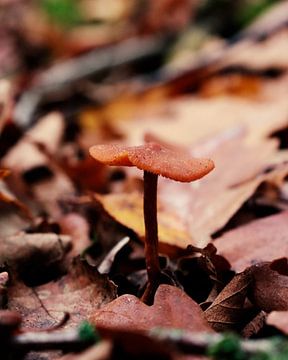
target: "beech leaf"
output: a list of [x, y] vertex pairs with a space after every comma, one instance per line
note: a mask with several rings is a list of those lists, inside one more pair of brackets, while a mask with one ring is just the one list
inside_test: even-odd
[[246, 311], [244, 306], [247, 295], [248, 290], [251, 282], [251, 277], [249, 272], [242, 272], [244, 273], [237, 274], [226, 286], [219, 294], [214, 301], [205, 312], [205, 316], [207, 320], [214, 330], [219, 331], [224, 331], [233, 329], [237, 329], [243, 325], [243, 319], [245, 322], [245, 317]]
[[288, 310], [288, 272], [287, 259], [282, 258], [278, 260], [271, 263], [267, 263], [256, 265], [251, 268], [253, 280], [253, 285], [251, 291], [252, 300], [256, 306], [266, 312], [270, 312], [276, 310]]

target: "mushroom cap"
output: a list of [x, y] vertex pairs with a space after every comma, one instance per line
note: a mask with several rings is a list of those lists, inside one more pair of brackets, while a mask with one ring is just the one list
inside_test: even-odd
[[130, 147], [119, 145], [97, 145], [90, 148], [90, 153], [93, 158], [107, 165], [126, 166], [135, 166], [140, 169], [178, 181], [185, 182], [190, 182], [201, 178], [210, 172], [214, 168], [214, 164], [212, 160], [208, 159], [193, 158], [186, 154], [168, 149], [159, 144], [151, 142], [140, 146]]

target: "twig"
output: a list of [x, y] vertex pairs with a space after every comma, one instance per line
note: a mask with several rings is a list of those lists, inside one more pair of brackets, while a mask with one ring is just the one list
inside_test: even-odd
[[268, 359], [269, 359], [268, 355], [273, 354], [278, 351], [283, 351], [287, 355], [288, 344], [287, 339], [283, 337], [279, 337], [257, 340], [243, 340], [235, 334], [195, 333], [174, 329], [160, 329], [153, 329], [150, 333], [151, 337], [163, 343], [172, 344], [181, 352], [192, 354], [208, 354], [212, 352], [211, 350], [215, 349], [219, 350], [218, 355], [216, 352], [216, 359], [220, 355], [222, 350], [225, 354], [225, 344], [230, 343], [228, 344], [234, 343], [234, 347], [233, 351], [238, 351], [248, 358], [253, 355], [259, 354], [266, 354]]
[[[260, 340], [243, 340], [236, 335], [232, 334], [198, 333], [193, 333], [185, 330], [173, 329], [159, 328], [152, 330], [146, 334], [151, 339], [167, 346], [171, 346], [179, 352], [189, 354], [213, 355], [215, 359], [237, 359], [237, 353], [242, 355], [241, 359], [247, 359], [255, 355], [264, 354], [266, 355], [265, 359], [269, 359], [275, 353], [288, 356], [288, 343], [286, 338], [282, 337], [269, 338]], [[1, 346], [7, 353], [12, 352], [20, 352], [24, 353], [30, 351], [62, 350], [71, 352], [83, 350], [96, 342], [99, 338], [91, 324], [84, 323], [77, 329], [64, 331], [46, 332], [30, 332], [14, 335]], [[120, 340], [119, 334], [122, 332], [110, 330], [108, 338]], [[129, 338], [129, 332], [125, 332], [125, 336]]]

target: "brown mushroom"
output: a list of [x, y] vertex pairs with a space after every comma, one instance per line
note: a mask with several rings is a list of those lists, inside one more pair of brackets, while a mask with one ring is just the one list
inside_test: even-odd
[[209, 159], [200, 159], [192, 158], [188, 155], [168, 149], [156, 143], [148, 143], [140, 146], [130, 147], [119, 145], [97, 145], [90, 148], [90, 155], [98, 161], [107, 165], [122, 166], [135, 166], [144, 171], [144, 201], [143, 205], [144, 211], [145, 235], [145, 254], [148, 277], [148, 284], [143, 297], [144, 301], [150, 301], [159, 284], [161, 274], [158, 255], [158, 240], [157, 217], [157, 185], [158, 175], [182, 182], [190, 182], [201, 178], [210, 172], [214, 167], [213, 161]]

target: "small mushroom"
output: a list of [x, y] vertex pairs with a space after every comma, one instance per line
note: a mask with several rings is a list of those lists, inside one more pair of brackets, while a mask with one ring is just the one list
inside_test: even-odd
[[161, 276], [158, 254], [158, 239], [157, 216], [157, 186], [158, 174], [177, 181], [184, 182], [189, 182], [200, 179], [211, 171], [214, 167], [213, 161], [209, 159], [199, 159], [193, 158], [188, 155], [168, 149], [156, 143], [151, 142], [140, 146], [130, 147], [110, 144], [106, 145], [97, 145], [90, 148], [90, 152], [91, 156], [101, 163], [112, 166], [135, 166], [144, 171], [144, 201], [143, 205], [144, 211], [145, 235], [145, 254], [148, 277], [148, 285], [142, 298], [145, 302], [149, 302], [153, 296], [160, 282]]

